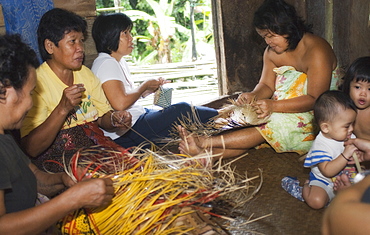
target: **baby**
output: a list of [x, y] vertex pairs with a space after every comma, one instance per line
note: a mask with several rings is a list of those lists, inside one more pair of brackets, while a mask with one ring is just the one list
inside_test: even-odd
[[309, 180], [306, 181], [303, 187], [299, 185], [299, 181], [291, 177], [286, 177], [282, 179], [282, 187], [289, 193], [298, 199], [307, 203], [311, 208], [318, 209], [322, 208], [328, 204], [334, 197], [333, 183], [332, 178], [339, 174], [347, 165], [350, 160], [352, 163], [352, 156], [357, 149], [354, 145], [344, 145], [344, 142], [351, 137], [353, 130], [353, 126], [357, 113], [357, 109], [354, 103], [348, 95], [340, 91], [326, 91], [316, 101], [314, 108], [314, 115], [316, 122], [320, 129], [320, 131], [307, 155], [304, 163], [304, 167], [310, 167], [311, 171], [309, 175]]

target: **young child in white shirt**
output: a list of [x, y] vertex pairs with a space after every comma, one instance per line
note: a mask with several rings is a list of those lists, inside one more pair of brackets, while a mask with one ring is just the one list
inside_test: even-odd
[[303, 186], [299, 186], [299, 181], [289, 176], [282, 179], [282, 187], [293, 196], [302, 201], [305, 201], [311, 208], [318, 209], [325, 207], [334, 197], [333, 183], [332, 178], [338, 175], [346, 167], [349, 162], [353, 162], [352, 156], [357, 149], [354, 145], [344, 145], [344, 142], [351, 137], [353, 130], [353, 126], [357, 113], [357, 109], [354, 103], [348, 95], [340, 91], [326, 91], [316, 101], [314, 107], [314, 115], [316, 122], [320, 129], [320, 131], [307, 155], [304, 163], [304, 167], [311, 167], [309, 178]]

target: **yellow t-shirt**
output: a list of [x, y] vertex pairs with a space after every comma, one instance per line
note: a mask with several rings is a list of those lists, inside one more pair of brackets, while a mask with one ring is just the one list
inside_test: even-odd
[[[61, 99], [63, 91], [68, 86], [63, 83], [51, 69], [45, 61], [36, 71], [37, 75], [37, 80], [36, 87], [32, 95], [33, 101], [33, 106], [26, 116], [21, 129], [21, 133], [22, 137], [27, 135], [35, 128], [44, 122], [59, 103]], [[85, 91], [80, 105], [75, 107], [75, 110], [68, 115], [62, 128], [62, 129], [66, 129], [88, 122], [95, 121], [96, 119], [112, 109], [108, 102], [102, 89], [99, 79], [87, 67], [83, 66], [80, 70], [73, 72], [74, 78], [74, 84], [84, 84], [86, 91]]]

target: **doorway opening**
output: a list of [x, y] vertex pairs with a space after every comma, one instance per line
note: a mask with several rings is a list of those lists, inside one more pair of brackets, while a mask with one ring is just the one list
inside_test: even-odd
[[[213, 28], [211, 0], [189, 0], [185, 1], [173, 0], [169, 1], [141, 0], [132, 0], [128, 1], [118, 0], [96, 0], [97, 15], [102, 14], [118, 12], [122, 12], [129, 16], [134, 23], [132, 34], [134, 38], [135, 47], [132, 53], [125, 58], [129, 65], [133, 80], [138, 84], [147, 79], [162, 77], [172, 82], [164, 86], [173, 88], [172, 97], [172, 104], [183, 101], [198, 105], [216, 99], [219, 95]], [[152, 106], [153, 100], [151, 97], [139, 100], [142, 105], [147, 106]]]

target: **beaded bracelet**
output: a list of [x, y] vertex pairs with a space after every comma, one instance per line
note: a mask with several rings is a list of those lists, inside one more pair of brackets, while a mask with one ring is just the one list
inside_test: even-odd
[[347, 156], [346, 158], [342, 152], [341, 155], [341, 156], [348, 161], [349, 161], [351, 160], [347, 158]]

